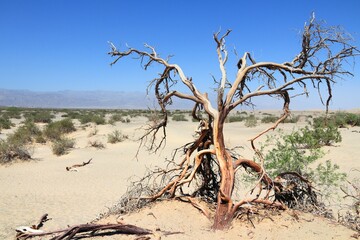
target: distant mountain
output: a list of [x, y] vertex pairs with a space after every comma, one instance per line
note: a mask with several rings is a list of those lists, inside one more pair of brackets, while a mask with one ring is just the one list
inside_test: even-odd
[[28, 107], [45, 108], [109, 108], [132, 109], [144, 109], [154, 106], [155, 101], [147, 97], [145, 93], [137, 92], [126, 92], [104, 91], [67, 91], [45, 92], [38, 92], [26, 90], [14, 90], [0, 89], [0, 106]]

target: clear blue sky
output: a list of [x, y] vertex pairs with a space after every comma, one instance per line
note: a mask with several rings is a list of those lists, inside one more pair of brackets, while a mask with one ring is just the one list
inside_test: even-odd
[[[141, 69], [139, 61], [128, 58], [112, 67], [108, 66], [112, 60], [107, 54], [109, 47], [106, 41], [113, 41], [119, 48], [124, 49], [126, 43], [133, 47], [141, 48], [144, 42], [156, 47], [157, 51], [164, 56], [174, 54], [172, 62], [179, 64], [187, 75], [191, 76], [200, 89], [208, 91], [207, 86], [213, 87], [210, 74], [220, 77], [212, 34], [220, 29], [230, 29], [234, 30], [226, 41], [230, 50], [235, 47], [240, 56], [245, 51], [251, 52], [257, 61], [288, 61], [299, 51], [300, 43], [299, 32], [312, 11], [316, 12], [317, 19], [326, 20], [329, 25], [342, 25], [357, 40], [355, 45], [360, 45], [360, 0], [316, 0], [286, 1], [269, 0], [249, 1], [215, 1], [211, 0], [203, 1], [188, 0], [178, 1], [155, 0], [151, 1], [129, 0], [125, 1], [104, 0], [0, 0], [0, 88], [11, 89], [24, 89], [36, 91], [80, 90], [144, 91], [148, 81], [154, 78], [159, 68], [153, 67], [148, 73]], [[354, 71], [355, 77], [339, 83], [334, 89], [333, 108], [360, 108], [360, 76], [359, 59]], [[234, 63], [236, 57], [232, 55]]]

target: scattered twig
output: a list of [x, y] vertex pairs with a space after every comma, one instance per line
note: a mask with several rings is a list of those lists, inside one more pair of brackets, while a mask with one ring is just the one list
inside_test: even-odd
[[78, 171], [77, 168], [78, 167], [82, 167], [86, 165], [90, 164], [91, 160], [92, 162], [92, 157], [91, 159], [88, 160], [90, 161], [84, 162], [81, 164], [77, 164], [73, 165], [70, 167], [66, 167], [66, 170], [69, 171]]

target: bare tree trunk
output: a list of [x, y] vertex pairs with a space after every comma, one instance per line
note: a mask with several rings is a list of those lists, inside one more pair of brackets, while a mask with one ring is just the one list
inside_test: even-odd
[[214, 119], [214, 143], [216, 154], [217, 159], [219, 163], [220, 171], [221, 175], [220, 190], [218, 194], [217, 204], [215, 217], [213, 227], [215, 229], [223, 229], [228, 227], [231, 222], [232, 218], [232, 203], [231, 198], [234, 186], [234, 182], [235, 178], [234, 169], [232, 163], [232, 159], [230, 155], [226, 150], [223, 133], [223, 126], [225, 118], [221, 113], [220, 117]]

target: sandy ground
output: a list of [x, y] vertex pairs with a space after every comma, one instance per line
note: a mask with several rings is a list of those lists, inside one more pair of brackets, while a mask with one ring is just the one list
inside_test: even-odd
[[[170, 156], [173, 149], [191, 140], [196, 124], [190, 121], [186, 122], [170, 122], [168, 129], [168, 135], [167, 146], [159, 154], [151, 155], [141, 150], [138, 159], [134, 158], [139, 144], [134, 141], [143, 131], [138, 129], [145, 122], [145, 118], [133, 118], [130, 123], [118, 123], [114, 126], [110, 125], [101, 125], [96, 127], [98, 132], [93, 136], [88, 135], [94, 130], [94, 126], [90, 126], [85, 129], [80, 128], [69, 136], [76, 139], [76, 147], [69, 154], [58, 157], [52, 154], [50, 145], [35, 145], [33, 156], [37, 161], [16, 163], [9, 166], [0, 166], [0, 239], [14, 239], [15, 227], [35, 224], [44, 213], [48, 213], [52, 220], [47, 222], [45, 226], [47, 230], [55, 229], [91, 221], [114, 204], [125, 192], [129, 184], [129, 178], [135, 176], [142, 176], [148, 168], [164, 164], [164, 158]], [[239, 223], [235, 221], [232, 228], [224, 232], [216, 232], [210, 231], [211, 222], [198, 211], [179, 202], [163, 202], [133, 214], [122, 218], [127, 223], [133, 223], [145, 228], [154, 229], [159, 228], [166, 231], [179, 231], [185, 233], [163, 237], [167, 239], [310, 239], [348, 239], [354, 232], [333, 222], [306, 214], [301, 214], [298, 221], [288, 214], [265, 219], [254, 228], [250, 225]], [[324, 148], [328, 153], [322, 160], [330, 159], [339, 165], [341, 170], [349, 174], [349, 178], [360, 177], [358, 172], [350, 171], [355, 168], [360, 169], [359, 153], [360, 133], [360, 128], [341, 129], [343, 141], [336, 146]], [[258, 132], [271, 125], [261, 124], [254, 128], [246, 128], [243, 123], [231, 123], [226, 125], [225, 138], [230, 147], [238, 145], [244, 146], [243, 155], [249, 158], [253, 156], [248, 140]], [[129, 136], [129, 140], [115, 144], [106, 143], [108, 134], [116, 130], [120, 130]], [[80, 168], [78, 172], [67, 172], [65, 167], [84, 162], [92, 158], [92, 163], [84, 167]], [[105, 144], [107, 148], [100, 150], [88, 146], [89, 140], [98, 140]], [[290, 131], [296, 127], [302, 126], [306, 123], [284, 124], [280, 126], [285, 131]], [[5, 138], [10, 131], [2, 131], [0, 137]], [[123, 239], [118, 236], [108, 239]]]

